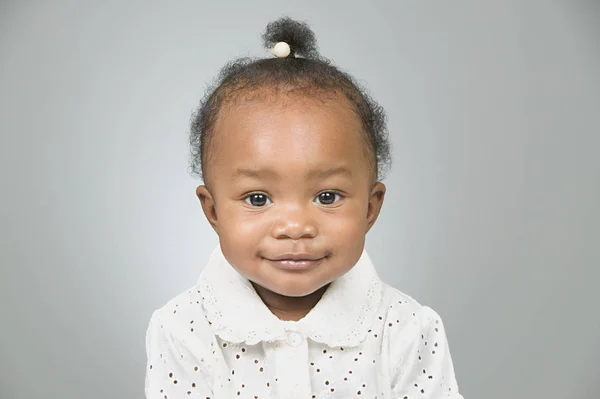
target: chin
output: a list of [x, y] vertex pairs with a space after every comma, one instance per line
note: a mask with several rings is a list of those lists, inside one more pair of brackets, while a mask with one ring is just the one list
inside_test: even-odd
[[296, 286], [294, 287], [278, 287], [269, 290], [283, 296], [292, 297], [304, 297], [314, 293], [324, 286], [300, 287]]

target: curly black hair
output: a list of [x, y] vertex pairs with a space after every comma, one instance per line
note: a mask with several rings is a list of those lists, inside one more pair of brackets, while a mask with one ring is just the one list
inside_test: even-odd
[[305, 94], [340, 93], [346, 97], [362, 123], [368, 152], [372, 156], [374, 172], [377, 179], [382, 179], [391, 166], [390, 146], [386, 124], [386, 116], [382, 107], [373, 100], [365, 89], [353, 77], [334, 66], [331, 61], [320, 56], [314, 34], [306, 23], [284, 17], [268, 24], [262, 38], [266, 48], [271, 49], [277, 42], [286, 42], [290, 47], [290, 56], [283, 58], [241, 58], [230, 62], [222, 68], [215, 82], [207, 91], [198, 108], [192, 115], [190, 138], [190, 165], [191, 173], [201, 178], [206, 178], [206, 165], [210, 157], [209, 151], [213, 128], [222, 108], [225, 103], [254, 96], [264, 95], [264, 89], [285, 93], [295, 92]]

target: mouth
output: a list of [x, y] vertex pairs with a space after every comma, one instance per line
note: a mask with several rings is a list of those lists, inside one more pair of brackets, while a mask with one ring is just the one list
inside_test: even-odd
[[316, 261], [325, 258], [325, 256], [318, 256], [306, 253], [287, 253], [271, 258], [267, 258], [268, 260], [275, 261]]
[[279, 256], [271, 258], [264, 258], [267, 262], [280, 269], [298, 271], [310, 269], [318, 265], [322, 261], [328, 257], [326, 256], [319, 256], [303, 253], [289, 253], [287, 254], [283, 254]]

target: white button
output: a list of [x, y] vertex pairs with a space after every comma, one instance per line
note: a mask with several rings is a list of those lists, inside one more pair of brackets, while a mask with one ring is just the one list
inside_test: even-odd
[[287, 333], [287, 340], [288, 345], [295, 347], [296, 347], [300, 346], [303, 342], [303, 336], [299, 333], [291, 331]]

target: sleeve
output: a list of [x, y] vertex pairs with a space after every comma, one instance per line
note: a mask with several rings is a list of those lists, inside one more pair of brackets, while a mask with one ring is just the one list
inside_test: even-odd
[[156, 312], [152, 315], [146, 335], [146, 344], [147, 362], [145, 382], [145, 394], [147, 399], [169, 399], [188, 398], [207, 399], [214, 398], [211, 387], [212, 376], [210, 361], [202, 347], [198, 347], [199, 343], [181, 337], [186, 337], [179, 325], [173, 325], [175, 318], [163, 323]]
[[425, 306], [420, 309], [420, 327], [418, 331], [418, 336], [414, 337], [408, 353], [405, 360], [397, 359], [404, 364], [395, 366], [396, 375], [392, 376], [392, 399], [418, 398], [423, 399], [464, 399], [459, 392], [447, 339], [441, 318], [435, 311]]

